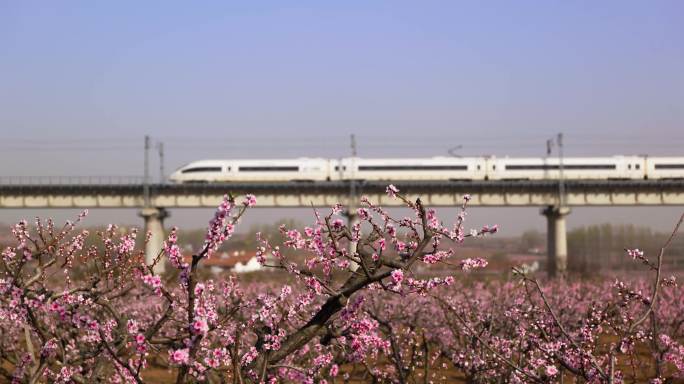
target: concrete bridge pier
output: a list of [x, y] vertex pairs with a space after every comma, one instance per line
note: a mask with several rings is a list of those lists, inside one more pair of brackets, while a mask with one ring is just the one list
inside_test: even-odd
[[[348, 220], [347, 225], [351, 232], [353, 226], [361, 222], [356, 211], [351, 209], [344, 213]], [[348, 251], [350, 256], [355, 254], [357, 250], [357, 242], [350, 241], [348, 245]], [[351, 262], [350, 267], [349, 265], [350, 270], [355, 271], [358, 269], [359, 265], [355, 262]]]
[[567, 248], [566, 225], [565, 216], [571, 212], [569, 207], [548, 206], [540, 211], [547, 219], [547, 254], [548, 256], [547, 269], [549, 277], [564, 277], [567, 271]]
[[[151, 233], [150, 241], [146, 244], [145, 255], [145, 262], [150, 265], [162, 250], [165, 237], [163, 222], [164, 218], [168, 217], [169, 215], [167, 210], [163, 208], [143, 208], [139, 215], [144, 219], [145, 235], [149, 230]], [[155, 273], [159, 274], [165, 272], [165, 261], [163, 258], [154, 268]]]

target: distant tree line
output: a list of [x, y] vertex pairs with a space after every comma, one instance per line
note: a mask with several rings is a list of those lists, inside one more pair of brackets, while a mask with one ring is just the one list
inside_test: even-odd
[[[568, 245], [569, 267], [573, 271], [585, 273], [596, 272], [624, 271], [639, 268], [636, 264], [627, 259], [625, 255], [625, 248], [637, 248], [643, 250], [645, 254], [655, 258], [669, 233], [654, 232], [651, 228], [636, 226], [632, 224], [613, 225], [609, 224], [601, 224], [582, 227], [571, 230], [568, 234]], [[684, 241], [677, 238], [668, 251], [667, 263], [666, 268], [679, 269], [684, 268]]]
[[[637, 248], [642, 250], [648, 255], [655, 257], [664, 241], [671, 234], [663, 232], [657, 232], [647, 227], [642, 227], [631, 224], [623, 224], [615, 225], [606, 223], [605, 224], [585, 226], [573, 229], [568, 232], [568, 265], [571, 271], [584, 274], [591, 273], [603, 273], [617, 271], [629, 271], [639, 267], [625, 257], [625, 248]], [[542, 253], [546, 252], [546, 234], [536, 230], [530, 230], [523, 233], [518, 240], [518, 251], [524, 253], [534, 252], [540, 249]], [[668, 251], [665, 268], [670, 269], [684, 269], [684, 239], [676, 238]]]

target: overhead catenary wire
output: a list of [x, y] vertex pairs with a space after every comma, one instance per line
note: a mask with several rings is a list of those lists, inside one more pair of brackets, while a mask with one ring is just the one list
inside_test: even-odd
[[[371, 153], [381, 149], [385, 152], [415, 150], [424, 153], [431, 147], [434, 154], [448, 156], [447, 151], [457, 143], [464, 146], [462, 156], [478, 155], [485, 151], [489, 154], [495, 154], [510, 150], [520, 154], [520, 150], [529, 150], [530, 155], [535, 154], [542, 140], [536, 135], [499, 135], [492, 137], [462, 136], [446, 135], [434, 136], [438, 141], [430, 138], [434, 135], [422, 136], [420, 141], [408, 136], [384, 136], [372, 135], [357, 135], [358, 148]], [[211, 143], [207, 143], [206, 138], [170, 136], [157, 138], [165, 143], [165, 148], [171, 151], [223, 151], [228, 150], [238, 153], [242, 152], [250, 154], [266, 150], [285, 154], [295, 152], [305, 155], [309, 153], [321, 153], [321, 151], [342, 152], [346, 150], [338, 143], [346, 141], [343, 136], [306, 136], [302, 137], [282, 136], [271, 136], [266, 139], [236, 135], [236, 136], [212, 138]], [[9, 138], [0, 143], [0, 151], [8, 152], [27, 151], [52, 152], [135, 151], [139, 150], [139, 142], [129, 138], [114, 138], [83, 137], [58, 139]], [[658, 138], [623, 135], [612, 137], [577, 134], [566, 138], [566, 147], [571, 153], [579, 150], [584, 154], [589, 150], [599, 155], [605, 155], [607, 149], [614, 154], [628, 154], [635, 151], [625, 151], [624, 147], [644, 148], [646, 142], [650, 151], [678, 150], [684, 143], [684, 138], [670, 137], [665, 141]], [[434, 146], [433, 141], [440, 145]]]

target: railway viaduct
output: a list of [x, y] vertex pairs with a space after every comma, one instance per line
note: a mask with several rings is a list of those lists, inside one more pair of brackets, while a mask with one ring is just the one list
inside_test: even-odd
[[[52, 180], [48, 182], [16, 183], [3, 183], [0, 179], [0, 208], [127, 208], [138, 209], [145, 222], [145, 228], [153, 233], [146, 251], [148, 255], [155, 255], [160, 251], [164, 236], [163, 220], [169, 208], [187, 208], [216, 207], [225, 193], [237, 195], [251, 193], [258, 197], [258, 207], [328, 207], [338, 202], [349, 203], [350, 182], [291, 182], [199, 184], [145, 184], [141, 182], [71, 181]], [[472, 199], [469, 205], [494, 207], [503, 206], [537, 206], [547, 220], [548, 252], [548, 271], [551, 276], [565, 273], [567, 263], [566, 218], [574, 206], [684, 206], [684, 180], [567, 180], [563, 182], [563, 188], [559, 188], [559, 181], [550, 180], [538, 181], [514, 181], [422, 181], [393, 183], [405, 194], [412, 199], [420, 197], [427, 207], [460, 207], [464, 194], [470, 194]], [[357, 196], [366, 195], [371, 200], [385, 207], [399, 206], [401, 202], [386, 196], [385, 189], [389, 182], [354, 182]]]

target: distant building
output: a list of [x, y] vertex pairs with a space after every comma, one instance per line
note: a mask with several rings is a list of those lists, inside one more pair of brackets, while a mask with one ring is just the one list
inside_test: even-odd
[[[211, 257], [202, 261], [199, 265], [210, 269], [213, 273], [218, 274], [222, 272], [233, 270], [236, 273], [244, 273], [262, 270], [264, 267], [260, 265], [257, 260], [255, 251], [236, 250], [229, 252], [223, 252], [219, 254], [215, 254]], [[186, 262], [191, 262], [193, 256], [185, 256], [184, 258]]]

